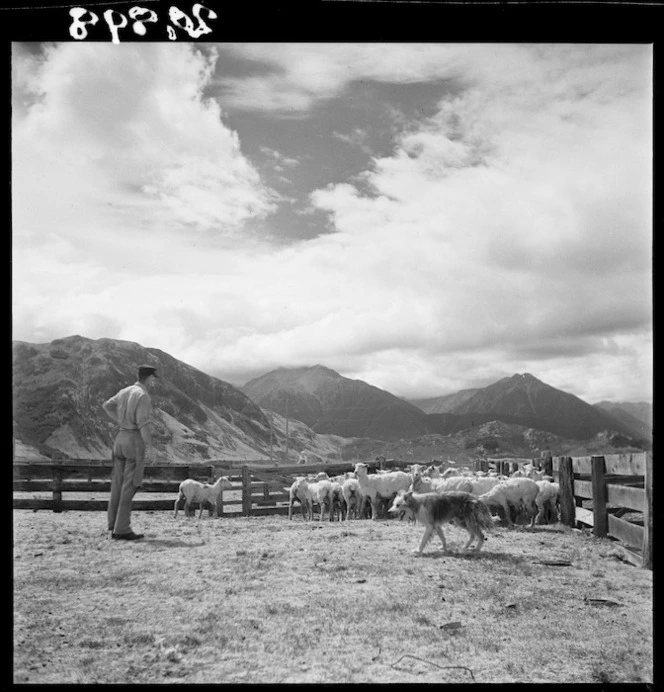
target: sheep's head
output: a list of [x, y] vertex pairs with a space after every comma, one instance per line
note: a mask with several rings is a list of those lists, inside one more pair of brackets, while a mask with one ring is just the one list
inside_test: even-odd
[[354, 468], [355, 474], [360, 475], [366, 475], [368, 470], [368, 465], [360, 462], [356, 464]]
[[217, 480], [216, 484], [222, 489], [230, 489], [232, 488], [232, 484], [229, 477], [227, 476], [222, 476]]

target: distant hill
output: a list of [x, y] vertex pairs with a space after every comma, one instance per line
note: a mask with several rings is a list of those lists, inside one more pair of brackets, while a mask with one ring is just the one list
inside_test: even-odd
[[280, 368], [248, 382], [240, 389], [260, 406], [277, 412], [281, 415], [297, 419], [305, 423], [318, 433], [331, 434], [347, 437], [367, 437], [377, 439], [395, 439], [419, 436], [429, 433], [427, 416], [415, 406], [385, 391], [361, 381], [345, 378], [335, 371], [320, 365], [295, 369]]
[[431, 398], [410, 400], [408, 401], [425, 412], [430, 414], [449, 413], [453, 413], [457, 407], [464, 403], [480, 390], [477, 389], [466, 389], [449, 395]]
[[[212, 458], [261, 458], [269, 452], [270, 423], [264, 412], [240, 390], [227, 383], [207, 375], [157, 349], [144, 347], [132, 342], [109, 339], [91, 340], [77, 335], [44, 344], [33, 344], [17, 341], [13, 343], [13, 406], [15, 451], [29, 457], [33, 451], [45, 457], [93, 458], [109, 459], [116, 427], [103, 411], [101, 404], [120, 389], [136, 381], [136, 367], [143, 362], [159, 367], [160, 379], [152, 394], [154, 414], [153, 438], [160, 461], [197, 462]], [[278, 431], [275, 443], [282, 447], [285, 438]]]
[[606, 411], [619, 419], [629, 415], [628, 421], [634, 419], [646, 425], [647, 429], [651, 430], [653, 423], [653, 408], [652, 404], [645, 402], [620, 402], [602, 401], [594, 405]]
[[463, 396], [461, 401], [450, 412], [456, 415], [480, 415], [491, 416], [509, 423], [515, 423], [550, 432], [569, 439], [587, 440], [606, 430], [612, 431], [638, 439], [645, 438], [643, 426], [635, 426], [587, 403], [575, 396], [546, 384], [529, 373], [504, 378], [493, 384], [477, 390], [469, 396]]

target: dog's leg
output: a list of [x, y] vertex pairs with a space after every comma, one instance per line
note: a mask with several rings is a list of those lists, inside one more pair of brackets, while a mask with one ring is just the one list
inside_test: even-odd
[[477, 533], [478, 539], [478, 543], [474, 549], [475, 552], [479, 552], [485, 540], [485, 536], [484, 535], [480, 529], [479, 528]]
[[462, 551], [466, 551], [469, 548], [476, 536], [475, 532], [469, 528], [465, 527], [469, 534], [469, 539], [465, 545], [463, 546]]
[[447, 548], [445, 536], [443, 530], [441, 526], [436, 526], [435, 529], [438, 535], [442, 542], [444, 552], [447, 552]]
[[433, 531], [433, 527], [428, 525], [423, 536], [419, 547], [417, 551], [413, 551], [420, 555], [421, 555], [425, 547], [429, 541], [432, 535]]

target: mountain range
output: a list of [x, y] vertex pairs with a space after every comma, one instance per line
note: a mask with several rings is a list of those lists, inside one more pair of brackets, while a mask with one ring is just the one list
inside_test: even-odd
[[650, 440], [647, 426], [627, 414], [618, 416], [605, 408], [593, 406], [575, 396], [545, 384], [530, 374], [514, 374], [484, 388], [463, 390], [455, 394], [435, 399], [406, 401], [360, 380], [352, 380], [320, 365], [311, 367], [287, 369], [282, 367], [250, 381], [241, 388], [258, 405], [301, 420], [319, 433], [390, 440], [416, 437], [428, 434], [449, 434], [494, 420], [541, 430], [569, 439], [582, 440], [591, 438], [604, 431], [609, 431], [639, 440]]
[[549, 446], [561, 455], [586, 440], [587, 450], [602, 445], [631, 450], [647, 448], [651, 440], [652, 407], [647, 404], [616, 404], [604, 401], [594, 407], [527, 374], [504, 378], [486, 388], [471, 389], [435, 399], [407, 401], [360, 380], [351, 380], [324, 366], [274, 370], [238, 388], [182, 362], [159, 350], [126, 341], [73, 336], [42, 344], [13, 341], [13, 414], [15, 458], [109, 458], [116, 425], [102, 411], [101, 403], [134, 380], [139, 363], [157, 364], [161, 378], [152, 394], [154, 414], [153, 435], [159, 461], [192, 463], [213, 459], [289, 459], [292, 464], [303, 449], [311, 458], [331, 460], [423, 454], [425, 458], [446, 453], [470, 458], [480, 449], [527, 456]]

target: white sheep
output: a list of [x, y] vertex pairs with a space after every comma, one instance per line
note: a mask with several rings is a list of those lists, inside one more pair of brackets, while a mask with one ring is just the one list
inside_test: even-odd
[[309, 494], [307, 491], [307, 487], [311, 481], [307, 477], [301, 476], [297, 476], [293, 482], [289, 490], [289, 520], [292, 519], [292, 511], [295, 500], [299, 501], [303, 518], [305, 519], [309, 518], [311, 511], [309, 505]]
[[363, 493], [368, 497], [371, 503], [373, 520], [378, 520], [379, 508], [381, 500], [391, 500], [395, 497], [399, 490], [406, 490], [410, 487], [412, 479], [409, 475], [402, 471], [395, 471], [384, 474], [376, 474], [368, 475], [368, 464], [360, 463], [355, 464], [355, 472]]
[[365, 496], [362, 490], [359, 482], [357, 478], [352, 477], [346, 479], [342, 485], [342, 492], [346, 505], [346, 515], [347, 519], [357, 519], [361, 518], [365, 500]]
[[331, 481], [331, 490], [330, 507], [329, 520], [334, 522], [334, 519], [341, 521], [345, 519], [347, 514], [346, 505], [342, 490], [342, 484], [333, 478]]
[[438, 493], [454, 491], [461, 491], [470, 493], [472, 489], [472, 480], [468, 478], [460, 476], [454, 476], [447, 478], [440, 478], [434, 479], [422, 476], [413, 479], [412, 488], [416, 493], [436, 492]]
[[479, 496], [480, 500], [484, 502], [490, 510], [500, 508], [504, 514], [507, 525], [512, 526], [511, 508], [518, 510], [524, 507], [531, 518], [531, 527], [533, 526], [538, 510], [535, 500], [540, 490], [534, 480], [527, 478], [511, 478], [499, 483], [485, 493]]
[[422, 475], [432, 478], [437, 478], [441, 477], [440, 466], [431, 465], [425, 469], [422, 473]]
[[308, 484], [305, 491], [307, 495], [310, 519], [314, 520], [314, 510], [313, 505], [319, 505], [320, 509], [319, 521], [323, 521], [326, 508], [329, 508], [331, 516], [333, 512], [333, 495], [332, 482], [327, 478], [317, 478], [322, 475], [326, 477], [326, 474], [318, 474], [313, 481]]
[[482, 477], [477, 477], [471, 480], [471, 485], [472, 487], [470, 492], [477, 497], [487, 492], [501, 482], [500, 478], [497, 476], [484, 476]]
[[216, 512], [217, 501], [221, 492], [225, 489], [231, 489], [232, 485], [228, 477], [222, 475], [214, 484], [202, 483], [190, 478], [180, 482], [178, 496], [174, 505], [174, 516], [177, 516], [179, 503], [183, 498], [185, 501], [184, 510], [186, 516], [189, 516], [189, 509], [192, 502], [200, 502], [200, 508], [199, 519], [203, 513], [203, 506], [205, 502], [210, 503]]
[[536, 501], [538, 512], [536, 519], [536, 523], [548, 520], [549, 512], [554, 521], [558, 521], [559, 484], [551, 482], [547, 480], [536, 481], [539, 491], [535, 501]]

